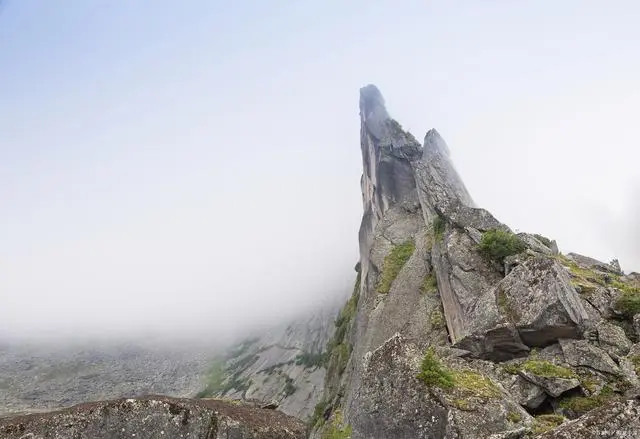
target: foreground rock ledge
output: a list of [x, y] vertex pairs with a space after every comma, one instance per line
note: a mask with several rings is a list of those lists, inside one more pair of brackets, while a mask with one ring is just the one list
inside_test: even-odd
[[140, 439], [174, 438], [213, 439], [301, 439], [305, 437], [305, 426], [301, 421], [277, 411], [258, 408], [247, 404], [208, 399], [201, 400], [179, 399], [160, 396], [151, 396], [143, 398], [128, 399], [82, 404], [61, 411], [0, 418], [0, 438], [5, 439], [23, 438], [36, 439], [52, 438], [99, 439], [133, 438]]

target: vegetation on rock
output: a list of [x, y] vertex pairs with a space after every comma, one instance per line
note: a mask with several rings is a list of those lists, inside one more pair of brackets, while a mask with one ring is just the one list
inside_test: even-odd
[[415, 251], [415, 243], [413, 240], [409, 240], [401, 244], [394, 246], [384, 260], [383, 268], [380, 277], [377, 288], [378, 293], [389, 293], [392, 284], [402, 268]]
[[571, 370], [571, 369], [557, 365], [546, 360], [530, 359], [525, 362], [521, 365], [521, 369], [541, 377], [554, 378], [573, 378], [577, 377], [576, 373]]
[[352, 427], [349, 425], [344, 425], [344, 421], [342, 413], [339, 409], [334, 414], [333, 420], [331, 424], [327, 426], [325, 430], [322, 435], [322, 439], [347, 439], [351, 438], [352, 432]]
[[311, 428], [317, 427], [321, 426], [324, 422], [323, 416], [329, 404], [325, 399], [318, 402], [314, 408], [314, 411], [308, 423]]
[[640, 313], [640, 291], [623, 290], [622, 294], [616, 301], [614, 307], [616, 310], [624, 314], [626, 317], [631, 318], [636, 314]]
[[443, 366], [435, 353], [435, 350], [431, 347], [426, 352], [421, 364], [421, 370], [417, 377], [419, 379], [425, 383], [428, 387], [437, 387], [445, 389], [453, 388], [455, 383], [453, 373]]
[[445, 230], [446, 224], [445, 220], [440, 216], [438, 214], [433, 221], [433, 229], [434, 237], [436, 242], [441, 242], [443, 238]]
[[[489, 378], [475, 371], [467, 369], [451, 369], [443, 365], [435, 353], [435, 351], [432, 347], [427, 350], [421, 364], [421, 370], [417, 377], [429, 387], [437, 387], [443, 389], [450, 390], [454, 389], [463, 393], [466, 397], [489, 398], [497, 398], [501, 396], [500, 388]], [[463, 410], [471, 410], [471, 404], [457, 404]]]
[[426, 276], [420, 289], [421, 292], [426, 293], [437, 293], [438, 291], [437, 280], [434, 272], [433, 271]]
[[326, 352], [315, 353], [307, 352], [303, 352], [296, 357], [295, 362], [296, 365], [301, 365], [307, 368], [318, 368], [324, 366], [326, 363]]
[[538, 234], [534, 234], [533, 236], [537, 239], [543, 244], [547, 247], [550, 248], [552, 247], [552, 241], [548, 238], [542, 235]]
[[285, 396], [289, 396], [296, 392], [297, 388], [294, 383], [294, 381], [291, 377], [287, 375], [285, 378], [285, 385], [284, 390]]
[[507, 420], [513, 423], [518, 423], [522, 421], [522, 415], [519, 413], [515, 411], [511, 411], [507, 413]]
[[501, 394], [500, 390], [496, 384], [489, 378], [477, 372], [470, 370], [454, 370], [453, 373], [454, 384], [456, 388], [462, 390], [470, 396], [482, 398], [499, 398]]
[[585, 397], [583, 396], [574, 396], [565, 398], [560, 401], [560, 407], [564, 409], [570, 410], [575, 417], [580, 416], [595, 408], [599, 407], [612, 400], [615, 396], [613, 390], [608, 386], [604, 386], [599, 394]]
[[484, 254], [491, 259], [499, 262], [503, 262], [505, 257], [523, 252], [526, 248], [524, 242], [516, 235], [510, 232], [496, 229], [483, 233], [481, 241], [479, 245], [479, 250]]
[[535, 417], [535, 420], [532, 429], [533, 433], [537, 434], [541, 434], [551, 430], [557, 427], [563, 423], [565, 419], [562, 415], [548, 414], [544, 414]]
[[445, 327], [446, 325], [445, 319], [444, 315], [440, 309], [435, 309], [431, 312], [430, 317], [430, 321], [432, 329], [441, 329]]

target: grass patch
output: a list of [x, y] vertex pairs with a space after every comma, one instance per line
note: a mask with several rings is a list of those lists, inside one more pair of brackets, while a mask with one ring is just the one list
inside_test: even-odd
[[417, 377], [429, 387], [436, 387], [447, 390], [456, 389], [461, 391], [469, 396], [483, 398], [499, 398], [501, 393], [497, 385], [487, 377], [481, 374], [471, 370], [453, 370], [444, 366], [437, 357], [433, 348], [429, 348], [425, 354], [421, 364], [421, 371]]
[[421, 364], [421, 371], [418, 375], [417, 378], [424, 382], [429, 387], [437, 387], [445, 389], [449, 389], [454, 387], [454, 378], [453, 373], [443, 366], [437, 357], [433, 348], [429, 348], [425, 354]]
[[522, 415], [519, 413], [515, 411], [511, 411], [507, 413], [507, 420], [510, 422], [514, 423], [518, 423], [522, 421]]
[[557, 427], [563, 423], [565, 419], [562, 415], [548, 414], [535, 416], [535, 420], [532, 428], [532, 432], [536, 434], [541, 434], [549, 431]]
[[575, 262], [563, 255], [558, 255], [554, 258], [557, 260], [563, 265], [568, 268], [572, 278], [572, 284], [586, 290], [585, 292], [593, 291], [597, 285], [607, 286], [607, 283], [603, 275], [591, 269], [581, 267]]
[[502, 288], [503, 287], [498, 287], [496, 294], [496, 301], [498, 308], [502, 315], [506, 316], [509, 320], [513, 322], [518, 320], [519, 318], [518, 314], [512, 306], [506, 293]]
[[575, 372], [569, 369], [544, 360], [529, 360], [521, 365], [521, 369], [541, 377], [554, 378], [576, 378], [577, 376]]
[[284, 391], [286, 398], [296, 392], [297, 388], [294, 383], [294, 381], [291, 377], [287, 376], [285, 378], [285, 384]]
[[598, 380], [597, 380], [591, 376], [582, 376], [580, 379], [581, 386], [591, 394], [595, 393], [598, 389], [599, 384], [600, 384]]
[[443, 239], [446, 226], [446, 222], [445, 221], [441, 216], [437, 215], [433, 221], [433, 230], [434, 238], [436, 242], [442, 242]]
[[630, 359], [631, 363], [635, 366], [634, 367], [636, 373], [640, 378], [640, 355], [634, 355], [630, 357]]
[[304, 352], [296, 356], [295, 360], [295, 364], [304, 366], [306, 368], [318, 368], [324, 366], [326, 363], [326, 353], [323, 352], [319, 353]]
[[419, 290], [423, 293], [437, 293], [438, 289], [437, 280], [434, 272], [433, 271], [428, 275], [426, 276]]
[[616, 300], [614, 307], [616, 310], [624, 314], [624, 316], [628, 318], [632, 318], [635, 314], [640, 313], [640, 293], [636, 292], [631, 292], [623, 291], [622, 295]]
[[444, 316], [440, 309], [435, 309], [431, 312], [430, 317], [430, 322], [432, 329], [441, 329], [445, 327], [446, 325], [445, 317]]
[[408, 240], [402, 244], [394, 246], [391, 250], [389, 254], [385, 257], [382, 271], [377, 288], [378, 293], [389, 293], [392, 284], [402, 268], [415, 251], [415, 242], [412, 240]]
[[329, 404], [326, 400], [323, 399], [315, 405], [313, 414], [311, 416], [307, 424], [312, 428], [321, 426], [324, 422], [324, 414]]
[[520, 370], [520, 365], [516, 364], [506, 364], [502, 366], [503, 370], [508, 373], [514, 375], [518, 374]]
[[341, 343], [332, 350], [332, 353], [327, 366], [327, 376], [341, 376], [346, 368], [351, 352], [351, 346], [346, 343]]
[[542, 235], [538, 234], [534, 234], [533, 236], [537, 239], [543, 244], [547, 247], [550, 248], [552, 247], [552, 241], [548, 238]]
[[351, 438], [352, 432], [352, 426], [344, 424], [344, 420], [342, 412], [339, 410], [335, 412], [332, 423], [325, 430], [322, 435], [322, 439], [347, 439]]
[[601, 406], [610, 401], [615, 397], [615, 394], [609, 386], [604, 386], [600, 393], [598, 395], [594, 395], [587, 397], [578, 396], [565, 398], [560, 401], [560, 407], [570, 410], [577, 416], [581, 416], [589, 411]]
[[455, 399], [451, 401], [451, 404], [458, 409], [464, 411], [475, 411], [476, 407], [472, 404], [470, 400], [466, 399]]
[[206, 387], [195, 396], [199, 398], [213, 397], [220, 393], [224, 393], [225, 388], [224, 383], [229, 377], [229, 374], [225, 366], [223, 361], [219, 360], [214, 362], [209, 368], [207, 372]]
[[502, 395], [496, 384], [487, 377], [479, 373], [469, 370], [457, 370], [453, 372], [455, 387], [465, 391], [472, 396], [483, 398], [498, 398]]
[[499, 262], [503, 262], [505, 257], [523, 252], [526, 248], [524, 242], [516, 235], [510, 232], [496, 229], [483, 233], [479, 247], [479, 251], [491, 259]]

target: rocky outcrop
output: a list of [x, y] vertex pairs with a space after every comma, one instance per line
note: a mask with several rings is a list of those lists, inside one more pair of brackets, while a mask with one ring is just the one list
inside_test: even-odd
[[636, 400], [628, 400], [626, 401], [616, 402], [595, 410], [572, 422], [564, 423], [554, 430], [540, 436], [540, 439], [599, 439], [603, 438], [620, 439], [635, 439], [640, 437], [640, 403]]
[[124, 438], [151, 439], [163, 438], [170, 439], [192, 438], [213, 439], [301, 439], [306, 437], [304, 424], [300, 421], [275, 410], [262, 409], [237, 402], [233, 403], [215, 400], [191, 400], [162, 397], [137, 398], [84, 404], [61, 411], [42, 414], [35, 414], [10, 418], [0, 418], [0, 436], [4, 439], [39, 439], [52, 438], [103, 439]]
[[372, 84], [360, 90], [363, 216], [359, 235], [360, 251], [355, 292], [341, 313], [328, 354], [335, 360], [327, 375], [324, 399], [314, 412], [312, 437], [319, 438], [338, 432], [352, 438], [517, 438], [550, 430], [597, 407], [622, 401], [638, 383], [639, 360], [632, 342], [638, 340], [632, 318], [640, 309], [640, 293], [616, 263], [607, 264], [575, 254], [560, 255], [556, 242], [538, 234], [516, 233], [488, 212], [476, 205], [454, 166], [448, 146], [436, 130], [427, 132], [422, 146], [387, 113], [381, 93]]

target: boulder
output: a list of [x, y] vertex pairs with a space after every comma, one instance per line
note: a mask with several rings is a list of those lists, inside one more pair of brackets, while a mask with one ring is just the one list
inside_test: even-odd
[[627, 338], [625, 332], [621, 327], [609, 322], [605, 320], [601, 320], [596, 326], [598, 336], [599, 346], [607, 353], [615, 358], [625, 356], [629, 351], [632, 346], [632, 342]]
[[619, 401], [613, 402], [592, 411], [575, 420], [564, 423], [551, 431], [538, 436], [539, 439], [600, 439], [604, 438], [619, 439], [635, 439], [640, 438], [640, 405], [639, 400], [633, 400]]
[[590, 343], [586, 340], [560, 340], [560, 345], [563, 351], [565, 359], [569, 365], [587, 367], [602, 372], [620, 376], [622, 375], [621, 370], [606, 352]]

